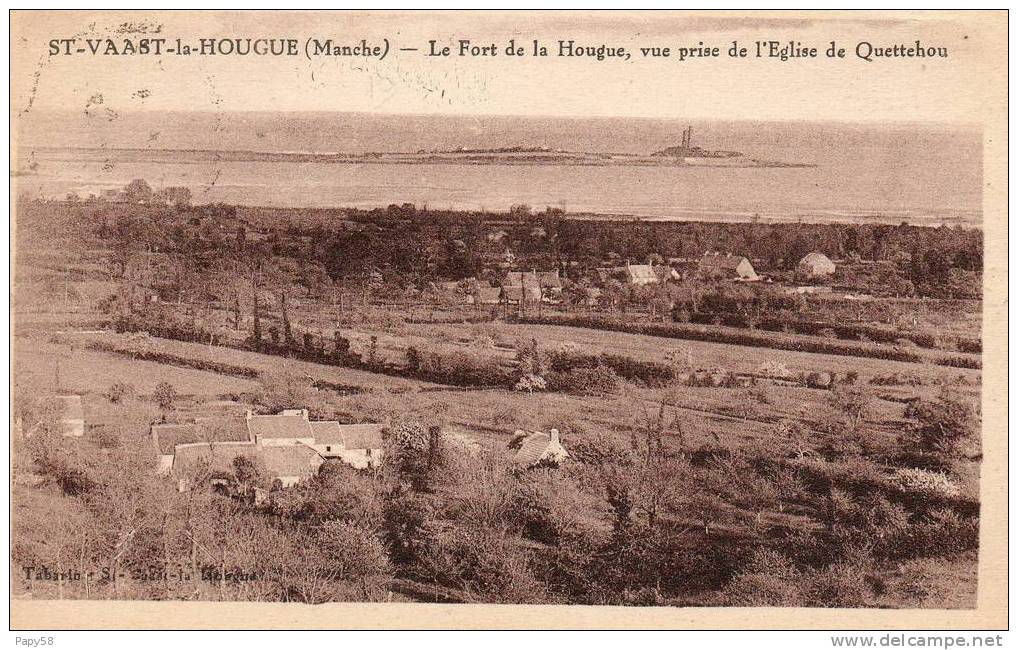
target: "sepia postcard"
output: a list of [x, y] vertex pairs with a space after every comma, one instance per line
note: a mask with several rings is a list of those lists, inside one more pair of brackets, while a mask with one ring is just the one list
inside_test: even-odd
[[10, 247], [11, 255], [10, 588], [12, 629], [644, 629], [1002, 629], [1007, 627], [1007, 12], [878, 11], [16, 11], [10, 14]]

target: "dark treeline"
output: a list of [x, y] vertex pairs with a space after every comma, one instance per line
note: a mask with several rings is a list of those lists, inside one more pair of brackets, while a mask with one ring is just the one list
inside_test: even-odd
[[481, 277], [499, 267], [561, 269], [568, 274], [616, 263], [666, 263], [672, 258], [695, 259], [707, 252], [726, 252], [750, 257], [758, 271], [773, 272], [792, 269], [808, 252], [818, 251], [838, 260], [890, 262], [902, 279], [911, 281], [919, 295], [950, 297], [940, 289], [952, 283], [952, 273], [981, 274], [983, 262], [983, 232], [976, 228], [870, 224], [656, 222], [569, 218], [557, 208], [535, 213], [526, 205], [513, 206], [508, 213], [421, 210], [410, 204], [374, 210], [311, 210], [248, 208], [218, 204], [198, 206], [147, 205], [96, 202], [31, 202], [25, 214], [31, 217], [36, 206], [87, 236], [104, 239], [123, 263], [133, 250], [186, 254], [198, 270], [228, 257], [244, 262], [271, 257], [289, 258], [299, 265], [309, 265], [335, 280], [364, 277], [373, 272], [387, 273], [409, 285], [439, 278]]

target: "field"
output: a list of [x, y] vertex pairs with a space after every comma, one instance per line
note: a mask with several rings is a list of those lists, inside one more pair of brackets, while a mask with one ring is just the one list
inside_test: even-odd
[[[219, 569], [257, 570], [265, 579], [257, 584], [202, 584], [189, 591], [167, 581], [114, 580], [88, 585], [88, 597], [248, 600], [397, 600], [701, 606], [971, 607], [975, 600], [979, 517], [981, 356], [955, 344], [978, 336], [977, 300], [875, 297], [851, 324], [890, 328], [907, 316], [900, 340], [879, 341], [701, 324], [702, 331], [758, 344], [745, 345], [568, 325], [534, 324], [458, 303], [458, 293], [442, 293], [431, 278], [343, 276], [342, 259], [318, 267], [299, 257], [313, 235], [281, 229], [252, 233], [250, 241], [275, 243], [249, 269], [233, 237], [203, 223], [181, 244], [172, 211], [122, 206], [47, 206], [36, 218], [84, 211], [67, 228], [27, 234], [19, 267], [14, 340], [16, 408], [14, 511], [19, 523], [15, 561], [49, 563], [73, 557], [81, 567], [201, 565], [200, 545], [216, 550]], [[313, 419], [383, 423], [385, 463], [365, 473], [331, 462], [298, 486], [282, 490], [260, 469], [235, 468], [202, 489], [178, 491], [174, 480], [157, 476], [148, 427], [157, 422], [187, 423], [212, 415], [274, 412], [307, 407]], [[697, 302], [732, 302], [744, 317], [766, 292], [696, 280], [652, 289], [617, 288], [620, 305], [596, 307], [599, 316], [627, 325], [671, 327], [688, 290]], [[513, 464], [518, 432], [558, 430], [567, 460], [530, 468]], [[88, 433], [80, 440], [61, 437], [48, 400], [54, 394], [81, 395]], [[138, 210], [152, 212], [149, 230], [173, 234], [158, 245], [178, 249], [177, 258], [141, 252], [128, 226]], [[17, 580], [18, 596], [85, 597], [75, 586]], [[907, 337], [932, 336], [939, 327], [952, 338], [923, 348]], [[642, 303], [675, 299], [675, 308], [654, 313]], [[550, 303], [540, 313], [567, 317], [578, 313]], [[920, 288], [948, 294], [963, 283], [952, 275], [954, 284]], [[773, 340], [839, 354], [782, 349]], [[917, 239], [968, 235], [920, 232]], [[847, 309], [808, 301], [814, 311]], [[64, 235], [77, 229], [90, 247]], [[772, 303], [767, 314], [793, 318]], [[187, 258], [195, 240], [208, 248]], [[351, 218], [342, 228], [361, 228], [365, 222]]]

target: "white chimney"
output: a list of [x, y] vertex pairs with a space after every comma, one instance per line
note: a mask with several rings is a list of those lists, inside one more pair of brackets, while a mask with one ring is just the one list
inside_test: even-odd
[[560, 444], [560, 437], [559, 432], [557, 428], [551, 428], [550, 431], [550, 442], [553, 444]]

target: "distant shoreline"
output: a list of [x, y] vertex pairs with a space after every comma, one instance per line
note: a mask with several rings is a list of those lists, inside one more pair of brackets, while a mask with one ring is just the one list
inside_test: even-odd
[[[112, 148], [68, 147], [36, 147], [24, 146], [21, 150], [47, 153], [86, 154], [90, 157], [118, 155], [132, 162], [180, 162], [185, 155], [192, 162], [277, 162], [300, 163], [420, 165], [424, 164], [562, 166], [709, 168], [815, 168], [815, 163], [785, 162], [742, 157], [688, 157], [618, 153], [579, 152], [538, 148], [509, 148], [502, 150], [471, 149], [409, 152], [372, 152], [360, 154], [339, 152], [325, 153], [303, 152], [261, 152], [249, 150]], [[69, 162], [79, 162], [81, 158], [70, 158]]]

